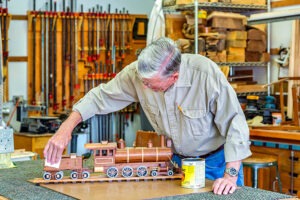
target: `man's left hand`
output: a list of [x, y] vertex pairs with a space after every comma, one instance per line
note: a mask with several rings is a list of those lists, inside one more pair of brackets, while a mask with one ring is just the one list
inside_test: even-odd
[[230, 194], [234, 193], [237, 188], [236, 181], [237, 181], [237, 177], [228, 177], [224, 176], [223, 178], [216, 179], [213, 184], [212, 189], [214, 194], [223, 195], [221, 194], [227, 195], [225, 194]]

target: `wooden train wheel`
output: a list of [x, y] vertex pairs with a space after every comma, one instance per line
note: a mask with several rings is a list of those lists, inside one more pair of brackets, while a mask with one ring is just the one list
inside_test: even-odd
[[60, 172], [56, 172], [55, 177], [56, 180], [61, 180], [63, 177], [63, 171], [58, 171]]
[[90, 177], [90, 173], [87, 171], [83, 171], [82, 174], [82, 178], [85, 179], [86, 179]]
[[73, 172], [72, 171], [70, 175], [71, 179], [77, 179], [78, 177], [78, 172], [74, 171]]
[[148, 170], [147, 172], [147, 167], [143, 166], [139, 166], [137, 169], [137, 176], [141, 177], [146, 176], [147, 176]]
[[125, 177], [131, 177], [133, 174], [133, 168], [129, 166], [125, 166], [124, 168], [123, 166], [122, 172], [122, 176]]
[[118, 176], [118, 169], [115, 167], [110, 167], [109, 169], [108, 167], [107, 173], [106, 173], [109, 178], [114, 178]]
[[153, 176], [154, 177], [158, 175], [157, 171], [153, 170], [151, 172], [151, 176]]
[[49, 172], [44, 172], [43, 177], [44, 180], [50, 180], [51, 178], [51, 173]]
[[174, 174], [173, 170], [168, 170], [168, 176], [173, 176]]

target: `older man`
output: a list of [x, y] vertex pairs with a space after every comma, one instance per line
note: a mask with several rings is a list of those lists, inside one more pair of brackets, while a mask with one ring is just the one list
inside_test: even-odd
[[235, 93], [216, 64], [207, 58], [200, 55], [188, 54], [181, 54], [173, 40], [166, 38], [161, 38], [146, 47], [141, 53], [137, 60], [126, 67], [113, 79], [105, 84], [101, 84], [90, 91], [74, 105], [73, 111], [57, 132], [49, 141], [44, 150], [44, 154], [48, 161], [52, 163], [58, 162], [64, 149], [70, 141], [72, 131], [77, 124], [97, 114], [105, 114], [117, 111], [134, 102], [139, 102], [144, 110], [146, 115], [156, 132], [163, 134], [172, 139], [174, 155], [174, 160], [180, 164], [182, 158], [191, 157], [203, 157], [206, 161], [206, 178], [214, 180], [213, 192], [217, 194], [224, 194], [233, 193], [239, 185], [243, 185], [243, 175], [241, 160], [251, 155], [249, 147], [249, 129]]

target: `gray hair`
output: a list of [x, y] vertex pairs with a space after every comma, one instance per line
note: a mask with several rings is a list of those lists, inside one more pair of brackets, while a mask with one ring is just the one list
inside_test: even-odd
[[150, 78], [158, 74], [162, 77], [168, 77], [172, 74], [179, 71], [181, 60], [181, 53], [179, 49], [174, 41], [166, 37], [162, 37], [157, 40], [153, 42], [144, 49], [140, 54], [138, 58], [138, 65], [137, 69], [139, 74], [142, 78]]

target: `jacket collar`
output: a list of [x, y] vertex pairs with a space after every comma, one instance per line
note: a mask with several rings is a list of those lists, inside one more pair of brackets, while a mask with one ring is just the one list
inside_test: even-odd
[[189, 68], [188, 69], [186, 63], [186, 59], [183, 55], [182, 58], [180, 68], [178, 80], [176, 82], [175, 86], [178, 87], [191, 87], [191, 79], [192, 81], [191, 74], [192, 74]]

